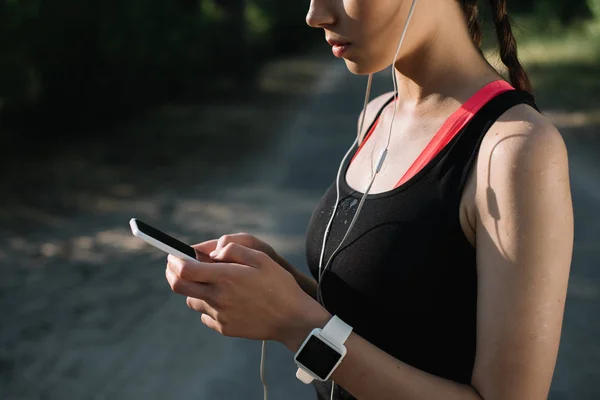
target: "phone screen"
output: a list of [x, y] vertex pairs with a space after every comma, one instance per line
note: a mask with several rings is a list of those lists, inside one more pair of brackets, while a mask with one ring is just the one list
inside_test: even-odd
[[155, 228], [141, 221], [136, 219], [138, 229], [147, 235], [152, 237], [159, 241], [160, 241], [195, 259], [196, 259], [196, 253], [194, 249], [190, 246], [178, 240]]

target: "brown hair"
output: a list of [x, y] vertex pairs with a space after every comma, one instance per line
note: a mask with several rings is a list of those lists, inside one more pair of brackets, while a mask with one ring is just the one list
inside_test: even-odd
[[[528, 76], [518, 58], [516, 41], [512, 31], [511, 22], [507, 12], [507, 0], [489, 0], [495, 25], [495, 29], [499, 45], [499, 49], [500, 59], [508, 69], [511, 84], [517, 89], [532, 92], [532, 87]], [[478, 18], [479, 14], [478, 4], [478, 0], [459, 0], [462, 6], [466, 16], [469, 31], [476, 46], [480, 48], [482, 41], [482, 32], [481, 25]]]

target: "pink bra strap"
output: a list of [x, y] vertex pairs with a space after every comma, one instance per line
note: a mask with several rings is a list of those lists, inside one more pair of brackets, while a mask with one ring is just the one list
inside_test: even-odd
[[467, 124], [478, 111], [488, 102], [496, 96], [504, 92], [515, 89], [509, 83], [503, 80], [497, 80], [486, 85], [475, 94], [456, 111], [448, 119], [439, 130], [400, 180], [396, 185], [397, 188], [415, 175], [437, 155]]

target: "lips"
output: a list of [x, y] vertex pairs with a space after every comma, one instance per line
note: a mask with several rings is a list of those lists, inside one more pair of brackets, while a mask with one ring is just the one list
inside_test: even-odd
[[352, 44], [348, 41], [343, 40], [339, 39], [333, 39], [331, 38], [326, 41], [332, 46], [342, 46], [349, 45]]
[[351, 45], [352, 44], [348, 41], [342, 39], [334, 38], [328, 38], [327, 41], [332, 47], [332, 51], [335, 57], [340, 58], [342, 58], [348, 50]]

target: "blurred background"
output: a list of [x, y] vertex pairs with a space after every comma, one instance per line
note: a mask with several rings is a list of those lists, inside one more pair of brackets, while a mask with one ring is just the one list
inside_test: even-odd
[[[350, 75], [342, 62], [333, 58], [321, 32], [307, 27], [304, 19], [309, 3], [268, 0], [120, 0], [90, 1], [0, 0], [0, 399], [258, 399], [263, 394], [259, 376], [260, 343], [222, 337], [202, 325], [197, 314], [186, 307], [184, 298], [172, 293], [164, 278], [165, 255], [130, 235], [128, 219], [138, 217], [187, 242], [194, 243], [245, 230], [265, 240], [304, 272], [304, 237], [307, 221], [319, 198], [334, 179], [339, 161], [354, 138], [357, 118], [362, 106], [366, 78]], [[538, 106], [554, 121], [568, 144], [576, 222], [576, 241], [561, 346], [550, 399], [600, 399], [600, 98], [600, 0], [508, 0], [521, 59], [532, 79]], [[280, 345], [268, 344], [266, 370], [272, 399], [313, 399], [313, 390], [296, 380], [292, 355]], [[490, 14], [483, 9], [484, 51], [490, 62], [499, 66]], [[375, 76], [373, 96], [392, 89], [388, 70]]]

